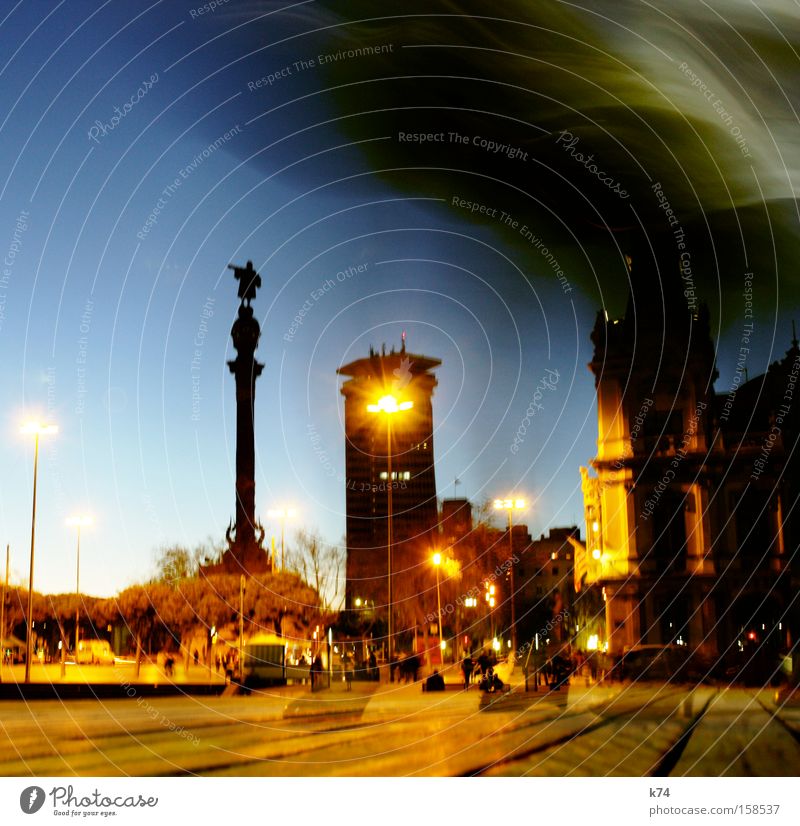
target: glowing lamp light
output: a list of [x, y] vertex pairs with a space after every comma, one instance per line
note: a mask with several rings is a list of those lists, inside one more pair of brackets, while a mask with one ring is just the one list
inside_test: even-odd
[[30, 421], [22, 425], [19, 431], [23, 434], [36, 434], [40, 435], [45, 434], [53, 434], [58, 432], [58, 425], [44, 425], [38, 422]]
[[438, 566], [442, 563], [442, 558], [441, 553], [438, 552], [433, 555], [432, 560], [434, 565]]
[[593, 634], [588, 637], [587, 646], [587, 650], [593, 651], [598, 650], [599, 644], [599, 639], [597, 634]]
[[362, 605], [362, 601], [361, 598], [356, 598], [355, 603], [356, 607], [360, 607]]
[[601, 552], [599, 548], [595, 548], [592, 552], [592, 556], [595, 560], [599, 560], [601, 557]]
[[385, 395], [378, 400], [377, 404], [368, 404], [367, 407], [368, 412], [375, 413], [383, 412], [391, 414], [410, 409], [414, 406], [412, 401], [406, 401], [400, 402], [392, 395]]
[[504, 509], [506, 510], [523, 509], [527, 506], [524, 499], [496, 499], [493, 503], [494, 509]]
[[446, 642], [445, 640], [441, 640], [440, 643], [440, 649], [443, 651], [445, 651], [446, 647]]
[[287, 518], [294, 518], [297, 514], [297, 509], [289, 507], [291, 508], [280, 508], [268, 509], [267, 514], [269, 518], [281, 520]]
[[492, 646], [495, 651], [499, 651], [501, 646], [501, 645], [498, 639], [494, 637], [492, 644]]

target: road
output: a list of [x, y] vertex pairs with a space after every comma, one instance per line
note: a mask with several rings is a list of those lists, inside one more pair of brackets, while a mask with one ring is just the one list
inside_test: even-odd
[[348, 776], [529, 775], [560, 776], [797, 775], [800, 771], [800, 707], [774, 708], [772, 691], [650, 684], [573, 687], [556, 692], [525, 693], [517, 689], [506, 695], [488, 698], [475, 690], [425, 694], [418, 685], [355, 684], [351, 693], [341, 685], [311, 695], [307, 686], [267, 690], [249, 696], [144, 698], [134, 695], [127, 699], [23, 702], [15, 700], [0, 703], [0, 775], [66, 776], [171, 775]]

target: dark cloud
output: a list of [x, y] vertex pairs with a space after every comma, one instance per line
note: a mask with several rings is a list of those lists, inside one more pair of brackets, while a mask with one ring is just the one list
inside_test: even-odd
[[[367, 169], [372, 173], [352, 182], [352, 192], [370, 186], [376, 177], [401, 192], [443, 198], [453, 219], [488, 225], [525, 260], [537, 260], [518, 228], [524, 223], [558, 253], [572, 283], [607, 302], [611, 312], [623, 310], [627, 279], [623, 253], [648, 249], [654, 237], [675, 272], [680, 252], [671, 235], [680, 226], [691, 254], [697, 289], [723, 327], [733, 322], [742, 273], [753, 270], [762, 286], [757, 299], [763, 314], [797, 301], [794, 260], [799, 213], [792, 193], [798, 163], [796, 133], [800, 102], [792, 79], [800, 61], [800, 28], [783, 4], [673, 2], [661, 9], [637, 0], [600, 0], [584, 6], [543, 0], [493, 5], [472, 0], [444, 2], [323, 2], [280, 14], [282, 29], [275, 30], [272, 17], [254, 20], [277, 4], [254, 5], [241, 35], [255, 52], [236, 69], [250, 76], [314, 56], [336, 56], [308, 71], [294, 71], [291, 85], [275, 83], [259, 105], [268, 104], [262, 131], [299, 126], [311, 149], [338, 140], [362, 142], [351, 159], [353, 171]], [[295, 171], [298, 176], [317, 174], [308, 163]], [[506, 226], [497, 218], [503, 211], [519, 224]], [[454, 196], [479, 207], [452, 205]], [[416, 141], [418, 135], [436, 135], [438, 140]]]

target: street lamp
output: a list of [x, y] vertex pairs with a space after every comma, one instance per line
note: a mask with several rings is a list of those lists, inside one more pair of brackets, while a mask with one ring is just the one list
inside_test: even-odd
[[2, 667], [5, 663], [5, 611], [6, 593], [8, 589], [9, 566], [10, 550], [10, 545], [7, 543], [6, 552], [6, 558], [5, 577], [3, 582], [2, 597], [2, 602], [0, 605], [0, 683], [2, 683]]
[[31, 536], [30, 564], [27, 609], [26, 659], [25, 678], [25, 683], [30, 683], [30, 669], [32, 654], [32, 619], [34, 568], [35, 531], [38, 462], [39, 436], [58, 433], [58, 426], [41, 424], [36, 422], [28, 422], [22, 427], [20, 432], [24, 434], [33, 434], [35, 438], [33, 484]]
[[81, 528], [92, 524], [92, 518], [88, 516], [74, 516], [67, 519], [67, 525], [77, 527], [77, 543], [76, 566], [76, 595], [77, 599], [76, 610], [75, 649], [75, 660], [77, 665], [79, 645], [79, 639], [80, 587], [80, 550]]
[[494, 610], [496, 603], [495, 591], [496, 592], [495, 586], [487, 581], [485, 584], [485, 598], [488, 608], [490, 623], [490, 629], [492, 638], [495, 638], [495, 623]]
[[514, 510], [523, 510], [526, 506], [525, 500], [521, 499], [496, 499], [494, 502], [494, 508], [498, 510], [506, 510], [508, 517], [508, 524], [510, 573], [511, 609], [511, 635], [512, 649], [515, 653], [517, 649], [516, 630], [515, 597], [514, 576], [512, 523], [512, 515]]
[[443, 637], [442, 624], [442, 617], [440, 591], [440, 577], [439, 572], [442, 561], [442, 555], [437, 551], [433, 556], [432, 560], [436, 570], [437, 601], [438, 611], [438, 627], [440, 643], [440, 653], [441, 663], [444, 664], [444, 658], [445, 642]]
[[239, 657], [238, 668], [240, 685], [244, 685], [244, 669], [243, 646], [243, 640], [244, 620], [243, 615], [245, 584], [245, 575], [241, 573], [239, 587], [239, 636], [238, 643]]
[[413, 401], [407, 401], [399, 402], [394, 396], [389, 394], [380, 398], [376, 404], [367, 404], [367, 411], [371, 413], [382, 413], [386, 414], [387, 446], [387, 560], [388, 602], [387, 606], [388, 618], [388, 638], [387, 642], [390, 677], [390, 682], [392, 678], [393, 619], [392, 558], [392, 511], [393, 507], [392, 488], [392, 462], [391, 429], [392, 415], [413, 408]]
[[267, 514], [269, 518], [280, 520], [281, 528], [281, 571], [282, 573], [285, 569], [284, 542], [285, 522], [287, 518], [293, 518], [297, 515], [297, 510], [293, 508], [279, 508], [277, 509], [270, 509]]

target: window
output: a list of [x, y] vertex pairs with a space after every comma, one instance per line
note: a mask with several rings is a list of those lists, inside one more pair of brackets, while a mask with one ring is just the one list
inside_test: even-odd
[[769, 555], [774, 543], [774, 536], [770, 528], [769, 492], [755, 487], [751, 486], [735, 498], [735, 516], [737, 547], [737, 553], [741, 555], [742, 565], [758, 565], [763, 563]]
[[667, 488], [662, 494], [655, 504], [651, 520], [653, 535], [653, 543], [650, 557], [655, 565], [658, 574], [685, 571], [686, 563], [686, 532], [684, 512], [684, 494], [679, 490]]
[[671, 599], [664, 599], [656, 603], [656, 608], [659, 618], [660, 631], [662, 644], [687, 644], [689, 639], [689, 606], [687, 597], [676, 597]]
[[657, 410], [651, 409], [645, 416], [642, 428], [643, 434], [642, 446], [646, 450], [668, 451], [680, 447], [684, 437], [683, 412], [679, 410]]
[[[402, 480], [407, 481], [411, 479], [411, 471], [392, 471], [392, 480]], [[380, 480], [386, 480], [388, 476], [386, 471], [382, 471], [379, 475]]]

